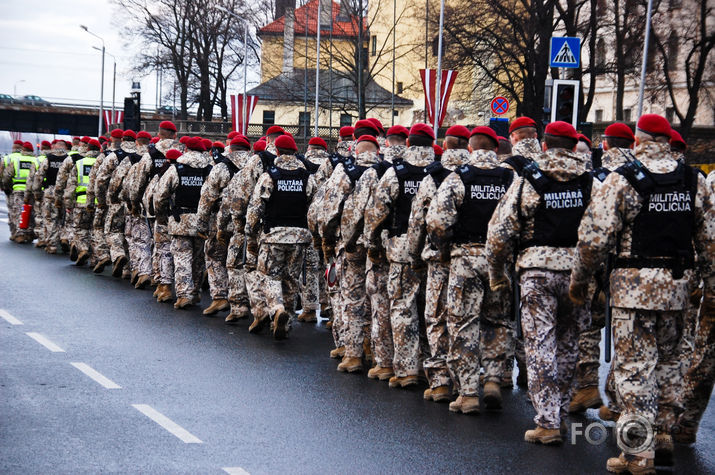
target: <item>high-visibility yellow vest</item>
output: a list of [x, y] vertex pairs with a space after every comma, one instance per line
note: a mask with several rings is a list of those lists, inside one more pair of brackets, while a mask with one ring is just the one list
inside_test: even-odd
[[[82, 204], [86, 204], [86, 193], [89, 182], [89, 177], [92, 167], [96, 161], [96, 157], [87, 156], [80, 159], [76, 162], [77, 178], [77, 185], [75, 189], [75, 194], [76, 202]], [[95, 205], [97, 202], [95, 198]]]
[[12, 179], [13, 183], [13, 191], [24, 191], [26, 188], [26, 184], [32, 165], [35, 164], [35, 157], [32, 155], [25, 155], [19, 154], [13, 158], [14, 174]]
[[12, 152], [4, 157], [4, 164], [6, 167], [10, 165], [13, 161], [14, 157], [23, 155], [19, 152]]

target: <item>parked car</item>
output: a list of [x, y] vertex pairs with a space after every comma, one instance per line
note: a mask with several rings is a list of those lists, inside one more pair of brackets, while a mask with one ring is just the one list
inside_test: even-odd
[[0, 103], [11, 104], [15, 103], [15, 101], [11, 95], [5, 94], [0, 94]]
[[157, 114], [174, 115], [178, 114], [178, 110], [171, 106], [161, 106], [156, 109]]
[[38, 96], [34, 95], [24, 95], [21, 101], [22, 103], [27, 105], [46, 106], [50, 106], [51, 104], [50, 102], [45, 100]]

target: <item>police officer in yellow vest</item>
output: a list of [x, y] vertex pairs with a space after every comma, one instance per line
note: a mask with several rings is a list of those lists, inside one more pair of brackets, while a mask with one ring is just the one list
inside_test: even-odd
[[[11, 153], [4, 156], [0, 162], [0, 188], [5, 193], [7, 198], [6, 202], [8, 211], [8, 218], [9, 218], [15, 214], [11, 203], [10, 196], [12, 193], [12, 184], [9, 182], [9, 186], [5, 186], [4, 180], [1, 179], [4, 175], [4, 170], [9, 167], [8, 165], [12, 163], [13, 157], [21, 155], [23, 147], [23, 142], [20, 140], [15, 140], [12, 146]], [[13, 240], [15, 235], [16, 227], [16, 222], [12, 219], [8, 219], [10, 230], [11, 235], [10, 239]]]
[[87, 150], [82, 158], [76, 161], [73, 173], [68, 176], [68, 180], [63, 192], [63, 200], [70, 226], [71, 245], [76, 251], [78, 256], [75, 262], [77, 266], [83, 266], [91, 256], [91, 231], [93, 220], [93, 207], [87, 207], [87, 189], [89, 182], [90, 171], [95, 163], [100, 152], [101, 146], [98, 140], [90, 139], [87, 145]]
[[31, 170], [36, 162], [33, 145], [29, 142], [24, 142], [21, 154], [11, 154], [9, 163], [4, 166], [2, 177], [3, 189], [12, 191], [8, 198], [8, 214], [9, 222], [14, 223], [14, 231], [11, 226], [11, 235], [10, 239], [18, 243], [28, 243], [34, 241], [34, 227], [32, 220], [28, 220], [28, 225], [25, 230], [19, 228], [20, 221], [23, 208], [24, 196], [28, 178]]

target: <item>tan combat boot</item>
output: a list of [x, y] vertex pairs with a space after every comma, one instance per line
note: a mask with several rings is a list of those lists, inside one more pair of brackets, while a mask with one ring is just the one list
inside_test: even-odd
[[537, 443], [545, 445], [557, 445], [563, 442], [560, 428], [558, 429], [549, 429], [538, 426], [536, 429], [528, 430], [525, 432], [524, 439], [526, 442], [533, 443]]
[[634, 475], [652, 474], [656, 474], [654, 459], [651, 455], [652, 451], [648, 456], [642, 456], [641, 454], [627, 455], [622, 453], [617, 457], [609, 458], [607, 462], [607, 470], [612, 473], [630, 473]]
[[599, 409], [598, 413], [600, 419], [604, 421], [608, 421], [617, 422], [620, 416], [620, 412], [612, 410], [606, 405], [602, 405]]
[[112, 274], [112, 276], [117, 278], [122, 277], [123, 272], [125, 264], [127, 263], [127, 257], [125, 256], [119, 256], [115, 261], [113, 265]]
[[232, 311], [225, 319], [225, 323], [230, 324], [237, 323], [239, 320], [247, 318], [250, 314], [250, 310], [248, 306], [244, 305], [240, 305], [236, 311]]
[[95, 265], [93, 269], [93, 273], [101, 273], [103, 272], [105, 267], [111, 262], [109, 258], [106, 258], [101, 260]]
[[457, 399], [449, 404], [449, 411], [452, 412], [461, 412], [463, 397], [461, 395], [457, 397]]
[[389, 388], [395, 388], [399, 387], [403, 388], [419, 384], [418, 383], [418, 375], [409, 375], [404, 377], [400, 377], [394, 376], [389, 379]]
[[130, 284], [134, 286], [136, 283], [138, 279], [138, 271], [134, 270], [132, 270], [130, 274]]
[[183, 298], [178, 298], [175, 303], [174, 306], [175, 309], [183, 309], [192, 305], [192, 303], [191, 299], [181, 297]]
[[284, 310], [279, 310], [274, 317], [274, 321], [273, 336], [275, 340], [282, 340], [287, 337], [288, 329], [288, 323], [291, 316]]
[[157, 288], [158, 291], [157, 296], [157, 301], [160, 303], [167, 302], [172, 299], [172, 295], [171, 286], [168, 284], [159, 284]]
[[229, 303], [227, 299], [217, 299], [213, 300], [209, 307], [208, 307], [203, 311], [203, 315], [212, 315], [220, 311], [225, 310], [229, 308]]
[[352, 357], [344, 356], [341, 362], [337, 367], [337, 370], [341, 372], [346, 372], [350, 373], [357, 372], [361, 371], [363, 369], [362, 360], [361, 358]]
[[248, 331], [251, 333], [260, 333], [265, 326], [269, 323], [269, 318], [265, 315], [255, 315], [253, 321], [249, 327]]
[[153, 297], [156, 298], [158, 297], [160, 291], [161, 285], [160, 283], [155, 289], [153, 293]]
[[475, 396], [462, 396], [461, 406], [460, 409], [463, 414], [476, 414], [480, 412], [480, 406], [479, 397]]
[[46, 242], [43, 240], [39, 240], [35, 243], [35, 247], [38, 248], [42, 248], [46, 247]]
[[68, 240], [66, 239], [61, 239], [60, 244], [61, 244], [61, 248], [63, 253], [67, 253], [68, 252], [70, 248], [70, 244]]
[[345, 354], [345, 346], [341, 346], [331, 350], [330, 354], [330, 358], [335, 359], [341, 359]]
[[142, 289], [144, 288], [150, 283], [151, 279], [148, 275], [140, 275], [137, 280], [135, 284], [135, 289]]
[[381, 381], [388, 380], [395, 375], [391, 367], [385, 367], [375, 366], [369, 370], [367, 375], [369, 379], [377, 379]]
[[80, 252], [75, 263], [76, 266], [82, 266], [87, 262], [90, 257], [90, 253], [87, 251], [83, 251], [81, 252]]
[[582, 412], [589, 408], [599, 408], [603, 403], [597, 386], [589, 386], [578, 390], [572, 398], [568, 412], [573, 413]]
[[317, 319], [316, 310], [312, 309], [313, 310], [303, 310], [303, 311], [297, 318], [298, 321], [308, 323], [317, 322]]
[[[72, 262], [76, 261], [78, 257], [78, 250], [75, 244], [70, 245], [69, 253], [69, 257]], [[24, 242], [24, 235], [17, 240], [17, 242]]]
[[438, 386], [438, 387], [431, 389], [431, 400], [435, 402], [448, 402], [451, 398], [451, 393], [448, 386]]
[[500, 385], [494, 382], [485, 382], [483, 390], [483, 397], [486, 408], [490, 410], [497, 410], [502, 408], [502, 400], [501, 389]]

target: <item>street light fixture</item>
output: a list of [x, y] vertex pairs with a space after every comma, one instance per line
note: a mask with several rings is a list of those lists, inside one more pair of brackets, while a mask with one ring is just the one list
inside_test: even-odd
[[102, 57], [101, 76], [100, 99], [100, 106], [98, 122], [98, 137], [102, 135], [102, 124], [104, 112], [103, 103], [104, 77], [105, 48], [105, 46], [103, 38], [94, 33], [89, 30], [87, 26], [83, 25], [79, 25], [81, 29], [100, 40], [102, 44]]
[[248, 40], [248, 21], [240, 17], [226, 8], [216, 4], [214, 8], [235, 18], [243, 22], [244, 30], [244, 75], [243, 110], [244, 114], [243, 121], [244, 130], [240, 131], [246, 136], [248, 132], [248, 118], [249, 116], [247, 100], [247, 76]]
[[[112, 97], [112, 102], [111, 119], [112, 121], [116, 120], [115, 111], [115, 101], [116, 79], [116, 65], [117, 63], [116, 58], [112, 53], [107, 52], [105, 53], [113, 58], [113, 74]], [[101, 51], [101, 49], [97, 47], [92, 48]]]
[[14, 84], [13, 91], [13, 98], [17, 96], [17, 91], [16, 93], [17, 86], [18, 84], [26, 82], [26, 80], [22, 79], [18, 81]]

